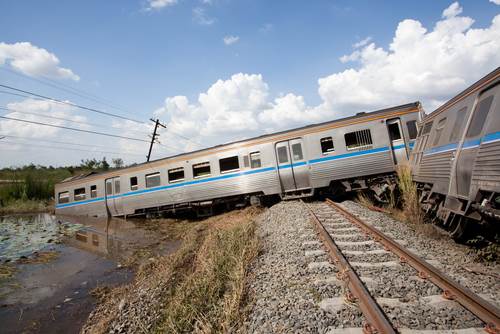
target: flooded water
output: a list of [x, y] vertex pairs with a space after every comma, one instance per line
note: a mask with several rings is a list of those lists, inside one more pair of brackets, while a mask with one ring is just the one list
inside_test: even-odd
[[116, 219], [81, 218], [56, 216], [48, 214], [0, 216], [0, 265], [16, 269], [11, 279], [0, 278], [0, 321], [2, 333], [77, 333], [97, 301], [89, 294], [94, 288], [104, 286], [114, 286], [128, 282], [133, 278], [133, 272], [124, 266], [125, 262], [136, 251], [147, 249], [163, 254], [171, 252], [178, 247], [179, 241], [166, 241], [154, 230], [142, 228], [140, 222], [133, 222]]

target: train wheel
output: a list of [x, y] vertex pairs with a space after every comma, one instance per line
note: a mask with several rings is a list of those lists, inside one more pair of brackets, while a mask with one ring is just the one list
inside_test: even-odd
[[471, 224], [468, 218], [461, 216], [455, 216], [450, 226], [450, 235], [456, 242], [463, 243], [469, 239], [470, 237], [470, 228]]

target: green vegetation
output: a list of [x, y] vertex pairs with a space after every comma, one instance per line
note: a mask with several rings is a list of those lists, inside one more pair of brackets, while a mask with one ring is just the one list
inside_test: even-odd
[[[92, 159], [82, 160], [80, 166], [55, 167], [51, 166], [47, 167], [33, 164], [16, 168], [6, 168], [0, 169], [0, 214], [5, 213], [34, 212], [47, 211], [49, 205], [53, 200], [55, 184], [69, 177], [92, 172], [100, 172], [112, 169], [104, 156], [103, 160]], [[122, 159], [113, 159], [113, 165], [117, 168], [123, 167], [123, 163]]]

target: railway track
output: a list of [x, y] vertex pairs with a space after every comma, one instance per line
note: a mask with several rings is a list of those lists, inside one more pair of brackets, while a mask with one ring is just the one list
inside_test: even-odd
[[[347, 289], [344, 300], [359, 307], [365, 318], [362, 331], [366, 333], [413, 333], [430, 327], [444, 333], [500, 333], [500, 310], [449, 277], [434, 266], [403, 246], [404, 241], [397, 242], [372, 226], [353, 215], [332, 201], [328, 200], [322, 203], [307, 204], [314, 225], [324, 245], [331, 260], [338, 267], [337, 277]], [[453, 314], [445, 324], [432, 324], [433, 314], [447, 314]], [[426, 317], [432, 320], [426, 324], [418, 320]]]

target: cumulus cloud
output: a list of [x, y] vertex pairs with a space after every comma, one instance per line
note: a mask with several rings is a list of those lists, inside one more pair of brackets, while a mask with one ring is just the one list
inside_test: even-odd
[[193, 10], [193, 20], [197, 23], [201, 25], [212, 25], [216, 20], [215, 18], [211, 17], [207, 14], [206, 9], [202, 7], [195, 7]]
[[0, 66], [2, 65], [9, 64], [12, 68], [29, 76], [34, 77], [43, 77], [63, 79], [68, 79], [76, 81], [80, 80], [79, 76], [72, 72], [72, 70], [65, 68], [59, 66], [60, 61], [54, 54], [49, 52], [45, 49], [35, 46], [28, 42], [22, 42], [11, 44], [1, 42], [0, 45]]
[[[322, 100], [320, 104], [313, 106], [308, 105], [303, 96], [291, 93], [276, 97], [270, 97], [268, 85], [260, 74], [250, 74], [238, 73], [225, 80], [218, 80], [206, 92], [200, 93], [196, 101], [191, 101], [185, 96], [168, 97], [155, 114], [165, 120], [173, 131], [210, 145], [260, 134], [342, 117], [361, 111], [367, 111], [420, 100], [429, 112], [500, 64], [500, 14], [495, 17], [487, 28], [473, 28], [474, 19], [461, 15], [462, 9], [458, 3], [453, 3], [442, 12], [442, 18], [431, 28], [424, 27], [422, 23], [413, 19], [405, 19], [399, 23], [389, 46], [384, 48], [367, 38], [353, 45], [354, 51], [339, 59], [350, 65], [347, 69], [318, 79], [318, 93]], [[196, 148], [187, 145], [186, 149]]]
[[163, 8], [171, 6], [176, 5], [178, 1], [176, 0], [148, 0], [148, 5], [147, 9], [150, 10], [159, 10]]
[[497, 5], [500, 5], [500, 0], [491, 0], [489, 1]]
[[229, 35], [223, 38], [223, 41], [225, 45], [231, 45], [237, 43], [239, 40], [240, 39], [239, 36], [235, 36]]

